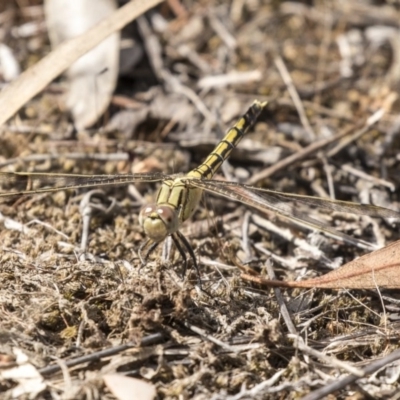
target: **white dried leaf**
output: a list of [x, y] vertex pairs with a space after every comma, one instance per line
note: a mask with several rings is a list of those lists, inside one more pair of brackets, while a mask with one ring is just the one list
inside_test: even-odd
[[156, 392], [155, 387], [151, 384], [139, 379], [128, 377], [118, 374], [108, 374], [103, 377], [105, 384], [114, 396], [119, 400], [152, 400], [156, 397]]
[[14, 55], [12, 51], [9, 47], [4, 44], [0, 43], [0, 74], [4, 80], [4, 81], [8, 82], [13, 80], [19, 76], [20, 72], [20, 66]]
[[4, 369], [0, 369], [0, 380], [12, 380], [18, 384], [4, 394], [10, 398], [18, 398], [26, 394], [31, 399], [36, 398], [38, 394], [44, 390], [46, 386], [42, 376], [34, 366], [30, 364], [27, 355], [20, 349], [14, 347], [13, 351], [16, 357], [16, 366], [11, 368]]
[[[115, 88], [118, 74], [119, 54], [119, 33], [114, 33], [78, 60], [67, 70], [68, 86], [66, 105], [73, 117], [75, 124], [78, 129], [86, 128], [96, 122], [98, 118], [102, 115], [108, 106]], [[45, 7], [46, 21], [52, 46], [56, 47], [64, 41], [83, 33], [114, 12], [117, 7], [115, 0], [45, 0]]]

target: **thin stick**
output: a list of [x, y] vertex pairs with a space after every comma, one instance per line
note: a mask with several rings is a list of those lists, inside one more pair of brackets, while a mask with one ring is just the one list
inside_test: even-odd
[[[285, 322], [289, 332], [294, 335], [297, 336], [297, 331], [295, 326], [293, 322], [289, 311], [282, 295], [280, 288], [274, 286], [273, 290], [279, 306], [281, 314]], [[271, 262], [267, 262], [266, 265], [267, 270], [269, 278], [269, 279], [274, 280], [276, 280], [276, 276]]]
[[364, 376], [365, 374], [364, 370], [360, 369], [348, 362], [340, 360], [332, 356], [323, 353], [305, 344], [304, 340], [301, 336], [289, 334], [288, 337], [294, 340], [294, 347], [300, 350], [305, 354], [318, 359], [322, 362], [331, 367], [339, 368], [360, 378]]
[[[303, 397], [303, 400], [317, 400], [322, 399], [331, 394], [346, 387], [346, 386], [356, 382], [360, 377], [354, 374], [351, 374], [341, 379], [336, 379], [331, 383], [324, 386], [314, 391]], [[363, 369], [361, 370], [365, 376], [373, 373], [382, 368], [387, 366], [392, 363], [400, 359], [400, 350], [396, 350], [381, 359], [372, 362]]]
[[294, 103], [299, 115], [301, 121], [303, 126], [310, 136], [314, 140], [316, 136], [312, 128], [306, 115], [305, 110], [302, 103], [299, 95], [295, 87], [292, 79], [281, 57], [277, 55], [274, 60], [276, 66], [281, 75], [283, 80], [286, 85], [290, 95]]
[[[255, 184], [259, 181], [267, 178], [274, 174], [278, 171], [292, 165], [296, 162], [306, 157], [320, 149], [349, 135], [356, 129], [358, 130], [351, 136], [349, 140], [344, 143], [347, 145], [352, 141], [357, 139], [367, 132], [370, 128], [382, 118], [383, 114], [382, 110], [378, 110], [377, 112], [370, 116], [364, 124], [360, 124], [352, 125], [336, 135], [330, 138], [321, 140], [311, 144], [300, 151], [289, 156], [257, 174], [254, 174], [252, 178], [248, 180], [247, 184]], [[330, 151], [326, 154], [327, 158], [332, 156], [342, 149], [345, 145], [341, 144], [335, 147], [334, 151]]]
[[[131, 348], [150, 346], [157, 343], [161, 342], [165, 337], [160, 333], [156, 333], [145, 337], [138, 343], [134, 342], [130, 342], [125, 344], [119, 345], [109, 348], [104, 349], [96, 352], [71, 359], [63, 361], [66, 367], [71, 367], [79, 365], [85, 363], [98, 361], [103, 358], [112, 356], [121, 352], [127, 350]], [[52, 374], [59, 371], [61, 367], [59, 363], [40, 368], [39, 372], [43, 375], [47, 375]]]
[[383, 117], [385, 113], [385, 109], [381, 108], [373, 114], [368, 118], [364, 127], [347, 138], [340, 143], [334, 148], [329, 151], [326, 155], [328, 157], [332, 157], [338, 153], [346, 147], [352, 142], [358, 139], [362, 136], [369, 131], [369, 129], [379, 121]]

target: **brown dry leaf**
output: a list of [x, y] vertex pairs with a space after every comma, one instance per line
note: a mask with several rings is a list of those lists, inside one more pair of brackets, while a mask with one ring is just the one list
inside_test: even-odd
[[346, 264], [335, 270], [320, 277], [303, 281], [281, 281], [265, 279], [246, 274], [240, 275], [244, 280], [254, 282], [265, 286], [276, 287], [305, 288], [353, 289], [365, 289], [382, 288], [393, 289], [400, 288], [400, 241], [397, 241], [381, 249], [374, 251]]
[[119, 400], [150, 400], [154, 399], [156, 395], [156, 391], [154, 386], [142, 380], [134, 378], [128, 377], [118, 374], [108, 374], [103, 377], [105, 384], [115, 397]]

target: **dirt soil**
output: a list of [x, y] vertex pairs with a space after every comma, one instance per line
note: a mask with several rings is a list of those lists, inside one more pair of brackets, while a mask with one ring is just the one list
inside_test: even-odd
[[[192, 219], [181, 228], [198, 258], [203, 291], [199, 290], [197, 276], [190, 259], [188, 272], [182, 281], [183, 259], [173, 245], [159, 246], [142, 268], [137, 251], [145, 238], [138, 221], [139, 209], [153, 198], [158, 185], [144, 182], [134, 185], [63, 191], [1, 198], [0, 297], [0, 398], [15, 398], [16, 389], [26, 384], [18, 398], [59, 399], [117, 399], [103, 377], [116, 373], [150, 383], [160, 399], [389, 399], [399, 398], [400, 362], [384, 359], [400, 347], [400, 298], [398, 290], [267, 289], [240, 279], [244, 269], [281, 280], [303, 280], [322, 275], [370, 251], [351, 243], [308, 230], [217, 196], [207, 195]], [[400, 9], [398, 1], [318, 1], [314, 2], [182, 0], [168, 0], [147, 14], [139, 27], [135, 22], [124, 31], [134, 39], [139, 62], [121, 77], [108, 111], [93, 128], [77, 131], [62, 106], [64, 81], [62, 77], [21, 109], [0, 131], [0, 167], [3, 172], [25, 171], [47, 173], [112, 174], [155, 172], [186, 172], [198, 165], [256, 98], [270, 104], [218, 174], [220, 179], [252, 184], [279, 191], [378, 205], [400, 211]], [[0, 7], [0, 31], [3, 44], [8, 45], [24, 71], [50, 51], [41, 1], [4, 1]], [[307, 213], [340, 232], [382, 247], [400, 238], [399, 222], [315, 209]], [[1, 177], [2, 193], [19, 189]], [[30, 380], [20, 378], [21, 364], [29, 367]], [[314, 151], [305, 151], [311, 144], [332, 138]], [[367, 369], [382, 360], [380, 369]], [[14, 369], [11, 378], [3, 373]]]

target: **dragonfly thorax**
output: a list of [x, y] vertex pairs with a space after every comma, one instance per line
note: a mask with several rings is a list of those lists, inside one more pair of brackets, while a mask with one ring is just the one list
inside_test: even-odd
[[169, 235], [177, 231], [179, 227], [178, 213], [173, 206], [166, 204], [162, 205], [156, 204], [144, 206], [141, 210], [139, 216], [139, 221], [146, 235], [151, 239], [156, 242], [162, 241], [164, 239]]

